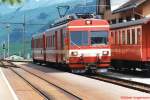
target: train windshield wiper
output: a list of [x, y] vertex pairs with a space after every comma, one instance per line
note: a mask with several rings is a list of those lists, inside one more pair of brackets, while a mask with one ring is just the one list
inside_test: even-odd
[[75, 45], [80, 49], [80, 46], [75, 43], [72, 41], [70, 42]]

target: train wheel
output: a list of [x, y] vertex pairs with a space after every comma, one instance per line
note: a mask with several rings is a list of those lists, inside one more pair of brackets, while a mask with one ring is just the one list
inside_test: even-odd
[[34, 59], [33, 58], [33, 63], [36, 64], [38, 62]]
[[84, 69], [72, 69], [71, 72], [75, 74], [83, 74], [87, 71]]

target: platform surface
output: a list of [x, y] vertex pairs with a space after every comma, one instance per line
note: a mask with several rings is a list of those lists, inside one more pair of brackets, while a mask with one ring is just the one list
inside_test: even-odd
[[3, 73], [2, 69], [0, 67], [0, 100], [18, 100], [18, 99], [15, 93], [11, 87], [8, 81]]

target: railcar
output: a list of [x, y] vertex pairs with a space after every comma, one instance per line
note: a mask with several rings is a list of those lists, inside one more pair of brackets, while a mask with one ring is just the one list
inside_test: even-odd
[[141, 19], [133, 21], [122, 23], [114, 24], [110, 26], [111, 28], [111, 33], [112, 41], [111, 45], [112, 57], [111, 56], [112, 61], [112, 65], [115, 69], [120, 70], [125, 70], [123, 69], [129, 70], [133, 70], [146, 71], [150, 70], [150, 18], [144, 18], [142, 19]]
[[89, 18], [90, 19], [85, 19], [67, 16], [67, 18], [62, 18], [53, 25], [53, 27], [45, 31], [44, 33], [35, 35], [32, 38], [33, 62], [38, 62], [55, 63], [57, 64], [64, 65], [71, 69], [72, 72], [77, 73], [82, 73], [88, 70], [91, 70], [95, 72], [106, 72], [110, 64], [111, 51], [110, 50], [110, 34], [109, 25], [107, 21], [105, 20]]

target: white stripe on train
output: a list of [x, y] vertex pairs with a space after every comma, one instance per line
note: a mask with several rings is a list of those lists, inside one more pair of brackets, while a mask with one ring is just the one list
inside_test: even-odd
[[[85, 49], [80, 50], [82, 49], [79, 50], [68, 50], [70, 51], [62, 50], [47, 50], [45, 51], [47, 55], [48, 54], [57, 54], [55, 53], [60, 54], [65, 54], [69, 53], [70, 56], [72, 56], [72, 52], [78, 52], [78, 55], [75, 57], [79, 57], [83, 54], [85, 56], [89, 56], [87, 57], [92, 56], [96, 56], [98, 53], [100, 57], [101, 55], [102, 57], [103, 53], [102, 55], [103, 51], [108, 51], [109, 52], [108, 56], [111, 56], [111, 52], [110, 49], [89, 49], [91, 50], [87, 49], [89, 50]], [[33, 52], [36, 54], [41, 54], [41, 50], [34, 50]]]

